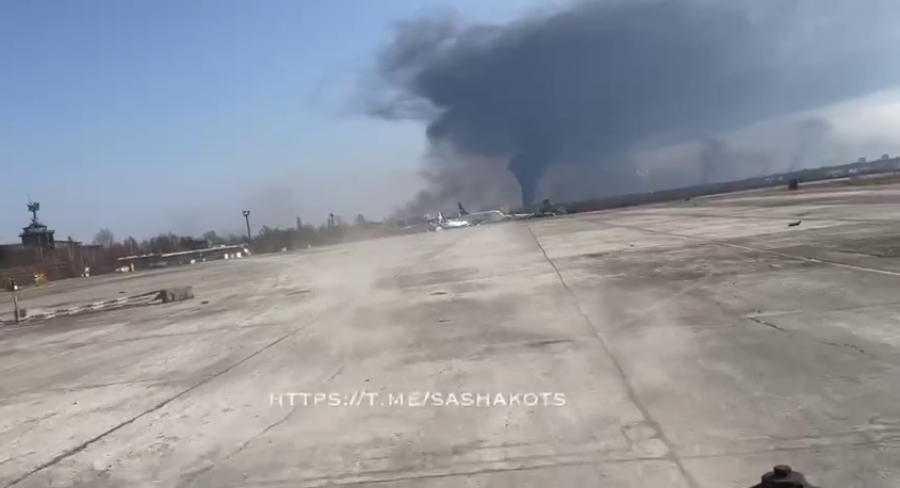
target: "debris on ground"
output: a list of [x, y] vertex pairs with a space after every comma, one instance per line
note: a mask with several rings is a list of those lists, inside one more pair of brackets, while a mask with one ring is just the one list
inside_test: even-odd
[[184, 287], [179, 287], [160, 290], [155, 300], [160, 300], [164, 303], [169, 303], [178, 301], [182, 301], [195, 298], [192, 286], [186, 286]]
[[788, 226], [789, 227], [793, 227], [798, 226], [800, 225], [802, 221], [801, 220], [797, 220], [799, 221], [789, 223]]
[[312, 289], [299, 289], [301, 290], [296, 290], [288, 293], [287, 292], [285, 296], [291, 296], [309, 293], [311, 293]]

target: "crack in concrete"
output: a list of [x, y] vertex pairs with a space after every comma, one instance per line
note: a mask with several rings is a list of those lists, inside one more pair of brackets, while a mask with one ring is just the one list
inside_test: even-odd
[[597, 223], [608, 226], [641, 231], [653, 234], [664, 235], [672, 237], [728, 247], [759, 253], [772, 255], [801, 262], [830, 265], [836, 267], [877, 274], [900, 277], [900, 272], [870, 267], [849, 264], [827, 259], [800, 256], [771, 250], [727, 242], [663, 231], [653, 230], [635, 226], [616, 224], [598, 220]]
[[839, 343], [835, 342], [821, 341], [825, 344], [838, 347], [846, 347], [854, 350], [865, 355], [866, 351], [865, 350], [857, 346], [847, 343]]
[[[873, 310], [877, 310], [881, 308], [887, 308], [900, 306], [900, 302], [889, 302], [880, 304], [872, 305], [856, 306], [840, 307], [815, 311], [811, 313], [824, 314]], [[758, 312], [747, 314], [742, 317], [746, 318], [774, 317], [807, 314], [811, 312], [807, 310], [798, 309], [796, 310], [777, 310], [765, 312]]]
[[[270, 479], [254, 482], [245, 486], [313, 486], [327, 488], [380, 485], [423, 480], [450, 479], [458, 477], [470, 477], [494, 474], [535, 471], [546, 469], [586, 466], [602, 466], [659, 461], [674, 462], [677, 468], [679, 463], [673, 461], [669, 456], [644, 456], [621, 459], [595, 459], [564, 461], [553, 461], [560, 456], [530, 456], [515, 459], [516, 465], [507, 467], [477, 468], [461, 472], [431, 473], [418, 473], [405, 470], [385, 470], [350, 474], [338, 477]], [[853, 447], [861, 447], [875, 445], [900, 445], [900, 439], [892, 440], [864, 441], [825, 445], [788, 447], [780, 447], [743, 451], [724, 452], [712, 454], [684, 455], [678, 456], [679, 459], [688, 460], [721, 459], [721, 458], [780, 453], [816, 452]], [[522, 461], [546, 461], [536, 465], [521, 465]]]
[[[601, 224], [609, 226], [648, 232], [647, 233], [664, 235], [706, 243], [777, 256], [798, 261], [832, 265], [836, 267], [878, 274], [900, 277], [900, 272], [843, 263], [830, 260], [793, 255], [765, 249], [696, 237], [669, 232], [653, 230], [640, 227], [617, 224], [601, 221], [597, 222]], [[753, 322], [770, 327], [795, 337], [793, 332], [756, 317], [744, 317]], [[853, 349], [861, 353], [866, 353], [863, 349], [847, 343], [836, 343], [813, 338], [817, 342], [828, 345]]]
[[[811, 336], [809, 339], [826, 345], [838, 347], [844, 347], [849, 348], [865, 355], [865, 350], [857, 346], [847, 343], [834, 342], [820, 339]], [[766, 321], [753, 317], [747, 317], [748, 320], [755, 323], [767, 326], [774, 329], [787, 334], [792, 337], [798, 337], [798, 335], [793, 331], [781, 327]]]
[[752, 322], [766, 326], [787, 334], [793, 336], [794, 334], [788, 330], [766, 321], [753, 317], [748, 317], [747, 319]]
[[781, 217], [724, 214], [704, 213], [659, 212], [651, 212], [641, 211], [640, 215], [688, 217], [728, 219], [767, 220], [778, 221], [785, 221], [801, 217], [805, 220], [814, 221], [842, 222], [851, 223], [877, 224], [879, 225], [896, 223], [896, 220], [878, 220], [856, 219], [839, 218], [817, 217], [806, 217], [807, 212], [803, 212], [795, 215], [788, 215]]
[[[639, 458], [598, 461], [591, 460], [550, 463], [533, 466], [521, 466], [478, 469], [461, 472], [439, 473], [410, 473], [399, 470], [370, 472], [366, 474], [358, 474], [348, 475], [343, 478], [357, 478], [348, 480], [325, 478], [270, 480], [257, 482], [250, 486], [315, 486], [324, 488], [378, 485], [383, 484], [393, 484], [406, 481], [433, 480], [485, 475], [498, 473], [523, 472], [565, 467], [589, 466], [598, 464], [607, 465], [633, 463], [651, 461], [668, 461], [664, 458], [654, 457], [639, 457]], [[541, 459], [546, 457], [539, 455]]]
[[[54, 357], [59, 355], [68, 353], [77, 348], [88, 346], [134, 342], [156, 339], [164, 339], [176, 337], [185, 337], [214, 334], [218, 335], [225, 331], [238, 331], [245, 329], [283, 326], [283, 324], [273, 323], [264, 323], [260, 324], [236, 325], [224, 325], [209, 329], [178, 333], [152, 334], [117, 339], [103, 340], [102, 339], [89, 342], [72, 342], [60, 341], [48, 342], [35, 345], [26, 350], [20, 349], [4, 351], [0, 351], [0, 353], [27, 352], [48, 348], [64, 348], [64, 350], [54, 354]], [[0, 369], [1, 372], [34, 360], [46, 360], [48, 356], [31, 359]]]
[[586, 324], [591, 330], [615, 368], [620, 381], [630, 402], [638, 409], [650, 427], [657, 433], [659, 441], [665, 446], [667, 452], [664, 459], [673, 462], [688, 485], [692, 488], [699, 488], [699, 484], [687, 470], [679, 457], [673, 444], [669, 441], [661, 427], [641, 400], [627, 376], [617, 357], [612, 351], [604, 338], [585, 311], [583, 310], [576, 294], [569, 286], [558, 269], [529, 225], [527, 229], [532, 238], [542, 253], [544, 258], [553, 269], [560, 283], [564, 287], [573, 303], [576, 310], [583, 318]]
[[33, 475], [55, 465], [64, 460], [86, 449], [100, 440], [124, 427], [132, 424], [141, 418], [163, 408], [172, 402], [186, 395], [204, 385], [227, 373], [287, 339], [313, 325], [319, 320], [320, 314], [310, 322], [291, 331], [235, 363], [182, 391], [158, 403], [150, 408], [127, 420], [122, 422], [74, 447], [67, 450], [35, 468], [5, 484], [2, 488], [9, 488], [18, 484]]
[[13, 461], [17, 459], [29, 456], [38, 452], [34, 451], [31, 451], [26, 453], [13, 456], [10, 457], [1, 461], [0, 460], [0, 465]]
[[[69, 393], [120, 386], [135, 385], [149, 385], [150, 388], [157, 384], [174, 383], [185, 381], [209, 378], [215, 376], [214, 372], [209, 374], [201, 374], [193, 376], [181, 377], [152, 378], [143, 380], [133, 380], [114, 382], [82, 385], [68, 388], [60, 388], [40, 389], [40, 394], [49, 393]], [[30, 395], [34, 395], [34, 391], [20, 391], [4, 395], [0, 405], [8, 405], [7, 400], [11, 400], [20, 397], [26, 397]]]
[[[225, 458], [214, 461], [212, 464], [186, 476], [182, 476], [182, 481], [186, 481], [189, 486], [193, 486], [198, 480], [202, 476], [213, 469], [222, 462], [226, 462], [241, 453], [247, 446], [273, 429], [283, 424], [289, 420], [298, 409], [291, 408], [287, 414], [278, 420], [267, 426], [262, 430], [245, 441], [233, 452], [227, 455]], [[326, 385], [343, 372], [346, 365], [342, 364], [323, 381], [319, 385], [320, 388]]]

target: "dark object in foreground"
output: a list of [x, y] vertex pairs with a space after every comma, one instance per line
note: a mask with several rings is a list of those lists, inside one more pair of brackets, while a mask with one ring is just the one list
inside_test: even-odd
[[799, 179], [790, 179], [788, 185], [788, 190], [798, 190], [800, 181]]
[[803, 474], [797, 471], [793, 471], [791, 467], [786, 465], [779, 465], [774, 467], [772, 471], [763, 475], [759, 484], [755, 485], [750, 488], [818, 488], [808, 482]]
[[160, 290], [156, 298], [157, 300], [161, 300], [163, 303], [167, 303], [186, 300], [195, 298], [192, 286], [186, 286], [184, 287], [180, 287]]
[[798, 226], [801, 224], [802, 220], [799, 220], [795, 222], [788, 223], [788, 227], [793, 227]]

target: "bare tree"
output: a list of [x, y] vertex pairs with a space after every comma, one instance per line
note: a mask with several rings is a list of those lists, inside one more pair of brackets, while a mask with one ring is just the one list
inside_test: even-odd
[[114, 235], [111, 230], [107, 229], [102, 229], [96, 233], [94, 239], [94, 244], [107, 248], [111, 247], [115, 242]]
[[140, 246], [134, 237], [129, 236], [124, 240], [122, 244], [130, 255], [136, 255], [140, 250]]
[[215, 245], [220, 244], [224, 242], [222, 238], [218, 236], [218, 234], [214, 231], [208, 231], [203, 235], [203, 239], [210, 245]]

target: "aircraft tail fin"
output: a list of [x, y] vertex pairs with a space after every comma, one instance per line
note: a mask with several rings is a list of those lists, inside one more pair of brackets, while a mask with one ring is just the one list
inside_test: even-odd
[[444, 223], [444, 217], [441, 211], [438, 212], [438, 217], [437, 219], [439, 223]]
[[462, 206], [461, 202], [458, 202], [458, 208], [460, 216], [467, 215], [469, 214], [469, 212], [465, 210], [466, 209]]

